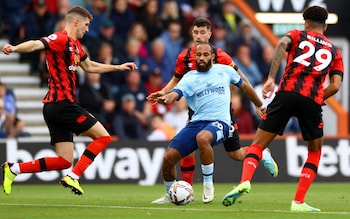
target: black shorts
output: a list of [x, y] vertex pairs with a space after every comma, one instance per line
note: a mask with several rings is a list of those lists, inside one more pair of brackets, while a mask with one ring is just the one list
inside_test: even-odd
[[[233, 133], [230, 133], [229, 137], [223, 142], [226, 152], [229, 152], [238, 150], [241, 148], [239, 134], [238, 135], [238, 130], [237, 123], [235, 123], [233, 111], [231, 105], [230, 107], [231, 125], [233, 125], [235, 129]], [[189, 109], [188, 113], [189, 119], [189, 121], [194, 113], [194, 112], [191, 108], [187, 108]]]
[[307, 141], [316, 139], [322, 137], [323, 135], [322, 107], [309, 98], [303, 96], [297, 93], [291, 92], [279, 92], [268, 106], [266, 116], [261, 121], [259, 128], [260, 128], [266, 131], [282, 135], [285, 127], [290, 118], [294, 116], [298, 119], [299, 125], [302, 133], [303, 139]]
[[59, 142], [73, 142], [73, 133], [78, 135], [84, 132], [92, 127], [97, 122], [96, 118], [92, 116], [89, 112], [77, 104], [66, 101], [62, 101], [55, 103], [45, 103], [43, 109], [44, 119], [48, 127], [50, 133], [52, 145]]

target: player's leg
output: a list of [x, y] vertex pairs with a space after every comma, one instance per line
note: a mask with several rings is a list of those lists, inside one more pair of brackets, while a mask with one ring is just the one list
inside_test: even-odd
[[165, 189], [165, 195], [153, 201], [152, 204], [163, 204], [170, 203], [170, 199], [168, 195], [168, 192], [171, 186], [176, 180], [176, 165], [181, 159], [181, 158], [185, 157], [190, 154], [197, 149], [197, 146], [195, 136], [199, 131], [201, 127], [195, 126], [193, 128], [193, 124], [187, 124], [171, 141], [167, 150], [165, 154], [164, 154], [162, 167], [163, 181]]
[[320, 209], [309, 206], [304, 201], [306, 195], [317, 174], [318, 167], [321, 155], [321, 150], [323, 142], [323, 133], [322, 120], [321, 107], [308, 100], [301, 104], [304, 107], [300, 110], [301, 112], [297, 117], [303, 134], [303, 138], [308, 141], [308, 151], [307, 158], [302, 168], [297, 188], [295, 194], [294, 198], [291, 204], [291, 211], [321, 211]]
[[222, 201], [223, 206], [229, 206], [235, 203], [239, 197], [250, 192], [251, 187], [250, 182], [251, 181], [256, 169], [257, 168], [262, 157], [263, 150], [269, 145], [276, 135], [275, 133], [271, 133], [258, 128], [255, 138], [252, 144], [249, 148], [247, 155], [243, 162], [242, 174], [240, 184], [228, 193], [225, 196]]
[[182, 180], [183, 180], [191, 184], [191, 185], [193, 184], [193, 180], [195, 169], [195, 164], [196, 166], [195, 159], [195, 152], [192, 152], [191, 154], [181, 159], [180, 166], [181, 176]]
[[[56, 112], [60, 110], [62, 104], [44, 104], [44, 117], [50, 131], [51, 139], [51, 144], [56, 146], [56, 150], [57, 156], [43, 157], [35, 160], [17, 163], [6, 162], [2, 164], [3, 180], [3, 186], [5, 194], [10, 194], [13, 181], [18, 174], [25, 173], [32, 173], [45, 171], [58, 170], [66, 169], [70, 167], [73, 161], [74, 150], [73, 145], [73, 137], [71, 132], [67, 130], [55, 125], [55, 122], [53, 122], [52, 118], [56, 119], [57, 117]], [[61, 142], [56, 145], [57, 139], [60, 139]]]
[[[249, 149], [249, 146], [247, 146], [241, 147], [240, 142], [239, 134], [237, 128], [238, 128], [236, 124], [231, 127], [229, 137], [223, 142], [226, 151], [230, 158], [237, 161], [243, 161]], [[271, 176], [276, 177], [278, 176], [278, 166], [277, 164], [271, 155], [270, 151], [267, 147], [266, 149], [264, 149], [261, 161], [263, 164], [265, 168], [269, 173]]]
[[230, 128], [222, 122], [218, 121], [216, 122], [209, 122], [204, 129], [197, 134], [196, 139], [197, 144], [199, 149], [203, 179], [203, 189], [202, 200], [205, 204], [213, 201], [215, 191], [213, 182], [214, 166], [214, 154], [212, 146], [222, 143], [228, 134]]

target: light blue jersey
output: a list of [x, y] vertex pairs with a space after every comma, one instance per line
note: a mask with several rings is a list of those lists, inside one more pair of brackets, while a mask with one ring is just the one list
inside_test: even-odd
[[185, 96], [186, 99], [189, 106], [194, 112], [191, 121], [212, 121], [219, 120], [226, 123], [229, 127], [231, 121], [229, 112], [230, 104], [230, 82], [238, 87], [242, 84], [242, 80], [238, 73], [230, 66], [219, 64], [213, 64], [212, 68], [206, 72], [199, 72], [195, 70], [190, 71], [185, 74], [178, 84], [173, 90], [178, 93], [180, 97]]

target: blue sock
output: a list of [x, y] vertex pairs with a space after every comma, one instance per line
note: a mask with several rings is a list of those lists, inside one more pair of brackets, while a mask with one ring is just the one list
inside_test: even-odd
[[214, 165], [213, 163], [208, 165], [203, 165], [203, 164], [201, 165], [203, 177], [203, 183], [208, 183], [213, 182]]
[[176, 180], [172, 180], [174, 181], [164, 181], [165, 188], [166, 190], [166, 192], [167, 194], [172, 184], [176, 182]]

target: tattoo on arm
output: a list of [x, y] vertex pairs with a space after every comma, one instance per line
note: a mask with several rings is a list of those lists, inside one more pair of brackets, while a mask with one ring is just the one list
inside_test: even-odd
[[279, 42], [275, 49], [271, 65], [269, 73], [269, 77], [274, 78], [276, 78], [280, 65], [285, 55], [287, 48], [291, 42], [290, 38], [285, 36], [286, 37], [282, 37]]

